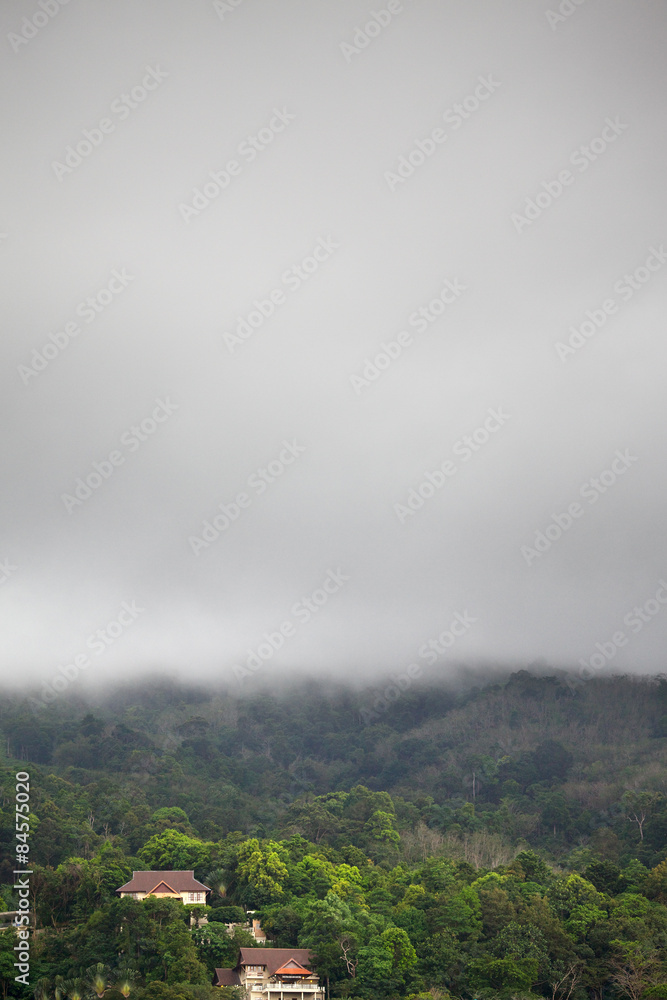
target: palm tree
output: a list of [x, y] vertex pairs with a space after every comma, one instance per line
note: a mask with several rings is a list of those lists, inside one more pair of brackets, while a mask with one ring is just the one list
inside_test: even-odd
[[88, 968], [84, 978], [75, 978], [65, 979], [59, 975], [55, 977], [52, 990], [50, 979], [42, 978], [36, 983], [34, 991], [35, 1000], [97, 1000], [101, 1000], [109, 990], [116, 990], [127, 1000], [134, 985], [140, 977], [133, 968], [120, 967], [111, 974], [108, 966], [100, 962]]
[[226, 871], [222, 868], [216, 868], [207, 875], [204, 881], [209, 885], [213, 892], [217, 893], [221, 897], [226, 897]]
[[50, 987], [50, 980], [47, 978], [40, 978], [35, 985], [34, 994], [35, 1000], [51, 1000]]
[[139, 979], [139, 973], [134, 969], [126, 967], [120, 967], [114, 971], [113, 980], [114, 978], [114, 988], [119, 992], [127, 999], [133, 987]]
[[109, 977], [109, 968], [103, 962], [99, 962], [89, 967], [86, 971], [85, 981], [88, 988], [88, 996], [92, 998], [96, 997], [100, 1000], [108, 990], [112, 988], [108, 981]]
[[35, 1000], [64, 1000], [69, 995], [67, 991], [67, 982], [62, 976], [58, 975], [54, 978], [53, 994], [51, 991], [51, 981], [47, 978], [42, 978], [37, 981], [34, 990], [34, 994]]
[[63, 989], [66, 997], [70, 1000], [83, 1000], [86, 996], [87, 988], [85, 980], [78, 978], [73, 978], [66, 980], [63, 984]]

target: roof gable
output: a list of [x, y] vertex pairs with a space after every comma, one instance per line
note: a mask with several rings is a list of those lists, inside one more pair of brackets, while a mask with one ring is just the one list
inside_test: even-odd
[[152, 893], [163, 892], [167, 891], [173, 894], [180, 895], [177, 891], [170, 886], [164, 881], [161, 881], [149, 891]]
[[265, 966], [269, 975], [273, 975], [291, 963], [295, 963], [285, 970], [285, 974], [300, 975], [311, 974], [309, 967], [313, 957], [309, 949], [262, 948], [242, 947], [240, 951], [237, 969], [247, 965]]
[[210, 888], [194, 878], [194, 870], [182, 871], [164, 870], [152, 871], [135, 871], [131, 880], [118, 888], [115, 892], [138, 892], [149, 893], [154, 892], [161, 883], [166, 884], [167, 890], [177, 894], [184, 892], [208, 892]]
[[309, 969], [308, 969], [294, 959], [290, 959], [290, 960], [277, 969], [275, 970], [275, 974], [298, 975], [303, 975], [307, 976], [311, 974]]

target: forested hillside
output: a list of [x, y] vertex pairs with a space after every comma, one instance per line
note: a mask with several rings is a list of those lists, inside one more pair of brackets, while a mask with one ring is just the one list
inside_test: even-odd
[[[139, 1000], [207, 1000], [213, 967], [233, 964], [239, 944], [252, 943], [241, 930], [231, 940], [221, 924], [241, 918], [243, 908], [257, 909], [274, 944], [312, 948], [333, 997], [393, 998], [433, 991], [464, 998], [550, 997], [554, 1000], [667, 1000], [667, 680], [593, 679], [572, 690], [558, 678], [520, 673], [466, 692], [424, 679], [390, 702], [374, 691], [312, 684], [244, 692], [208, 691], [167, 683], [121, 688], [92, 703], [73, 696], [38, 710], [27, 700], [7, 695], [0, 709], [3, 760], [1, 909], [13, 910], [14, 773], [30, 771], [32, 892], [37, 931], [33, 944], [31, 980], [49, 998], [63, 976], [68, 985], [60, 995], [76, 999], [76, 980], [101, 961], [118, 999], [129, 992]], [[190, 869], [212, 889], [208, 927], [190, 929], [186, 908], [167, 900], [119, 900], [113, 891], [139, 869]], [[11, 966], [14, 931], [0, 932], [0, 976], [6, 996], [32, 996], [14, 983]]]

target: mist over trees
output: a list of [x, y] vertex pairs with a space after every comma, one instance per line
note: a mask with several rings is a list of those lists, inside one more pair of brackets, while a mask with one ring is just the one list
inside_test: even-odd
[[[519, 672], [470, 690], [422, 681], [380, 708], [376, 690], [315, 684], [215, 693], [171, 682], [121, 687], [92, 702], [73, 696], [36, 711], [27, 698], [7, 694], [0, 708], [2, 770], [0, 891], [4, 910], [12, 910], [13, 773], [22, 768], [31, 771], [32, 886], [37, 932], [33, 947], [34, 977], [47, 999], [60, 983], [67, 998], [100, 962], [108, 991], [150, 1000], [208, 1000], [213, 968], [234, 965], [239, 946], [256, 943], [241, 927], [230, 937], [223, 924], [244, 922], [246, 909], [259, 910], [264, 928], [276, 946], [310, 947], [332, 997], [386, 998], [442, 995], [481, 1000], [540, 997], [556, 1000], [667, 1000], [667, 680], [597, 677], [572, 692], [559, 678]], [[204, 910], [163, 899], [118, 899], [115, 890], [137, 869], [190, 869], [213, 890]], [[10, 962], [13, 931], [0, 932], [0, 979], [6, 997], [33, 996], [14, 983]], [[189, 910], [208, 914], [207, 926], [190, 927]]]

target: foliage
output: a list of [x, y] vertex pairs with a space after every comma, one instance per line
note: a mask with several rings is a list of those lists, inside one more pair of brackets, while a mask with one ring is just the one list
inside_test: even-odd
[[[438, 684], [412, 687], [371, 726], [359, 724], [365, 693], [304, 687], [297, 698], [258, 691], [246, 696], [189, 691], [165, 685], [121, 692], [93, 707], [63, 700], [41, 713], [11, 694], [0, 705], [0, 738], [30, 763], [13, 759], [0, 775], [0, 892], [5, 910], [17, 906], [9, 848], [14, 834], [12, 774], [25, 767], [31, 771], [31, 903], [39, 932], [31, 941], [31, 967], [41, 1000], [209, 1000], [243, 1000], [234, 987], [211, 988], [213, 969], [234, 966], [240, 948], [257, 943], [241, 926], [231, 936], [224, 924], [245, 924], [255, 909], [274, 947], [307, 947], [333, 998], [441, 1000], [531, 1000], [667, 1000], [667, 803], [662, 786], [667, 751], [660, 721], [667, 712], [667, 681], [592, 680], [575, 696], [555, 677], [534, 677], [521, 670], [504, 681], [458, 694]], [[206, 908], [167, 899], [119, 899], [115, 890], [140, 868], [191, 870], [212, 889]], [[28, 998], [13, 977], [15, 930], [0, 931], [0, 983], [5, 997]]]

